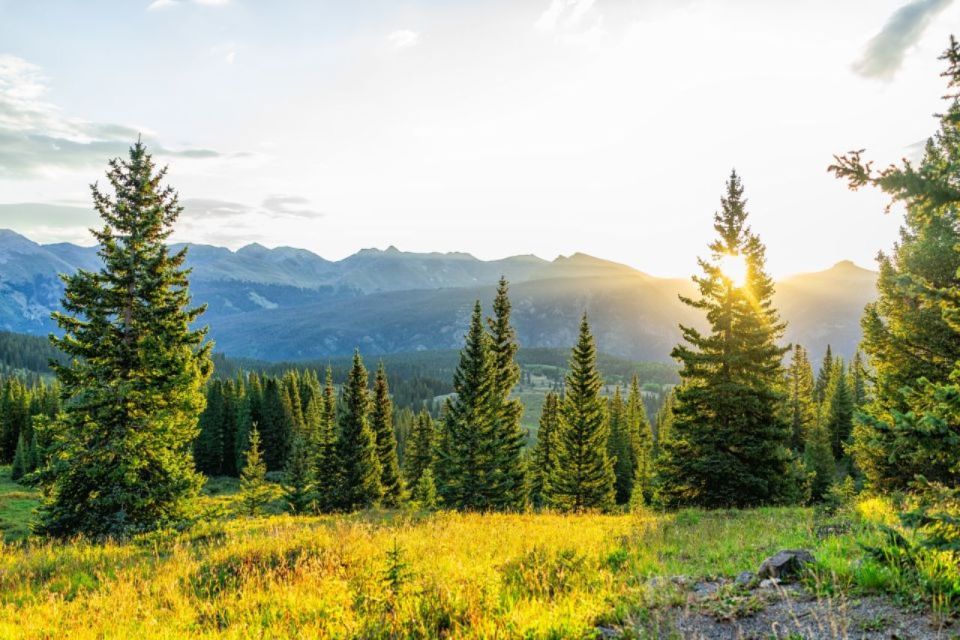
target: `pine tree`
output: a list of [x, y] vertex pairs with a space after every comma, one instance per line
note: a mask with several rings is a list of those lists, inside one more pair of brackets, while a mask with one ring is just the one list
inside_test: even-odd
[[869, 400], [867, 388], [868, 382], [868, 376], [864, 364], [861, 352], [857, 350], [848, 371], [848, 375], [849, 379], [848, 384], [852, 397], [854, 408], [857, 410], [865, 406]]
[[835, 369], [831, 346], [828, 344], [816, 379], [814, 391], [815, 399], [818, 404], [824, 402], [830, 381], [830, 378]]
[[335, 510], [337, 506], [337, 494], [341, 481], [337, 450], [338, 432], [336, 421], [337, 409], [336, 391], [333, 382], [332, 368], [327, 367], [325, 384], [320, 402], [320, 419], [315, 446], [315, 462], [314, 462], [318, 508], [325, 513]]
[[813, 473], [811, 485], [811, 496], [814, 501], [821, 501], [834, 481], [836, 473], [836, 466], [830, 432], [823, 419], [817, 419], [805, 433], [804, 462], [808, 470]]
[[536, 444], [532, 452], [530, 501], [536, 509], [548, 506], [549, 488], [549, 481], [556, 467], [557, 447], [556, 442], [560, 427], [560, 401], [557, 392], [549, 391], [545, 398], [540, 418]]
[[130, 150], [128, 161], [112, 160], [107, 176], [115, 195], [103, 194], [96, 184], [92, 188], [94, 206], [104, 221], [103, 229], [94, 232], [103, 266], [99, 273], [83, 270], [65, 278], [64, 312], [53, 314], [64, 335], [51, 341], [71, 359], [68, 364], [52, 364], [67, 400], [47, 478], [53, 478], [40, 513], [38, 532], [58, 537], [84, 534], [94, 537], [122, 535], [161, 527], [182, 520], [188, 503], [199, 490], [203, 478], [195, 472], [190, 446], [197, 433], [197, 419], [204, 406], [203, 387], [212, 370], [209, 343], [204, 344], [205, 330], [191, 330], [204, 308], [189, 308], [188, 271], [183, 268], [186, 248], [171, 255], [165, 243], [182, 209], [172, 188], [161, 188], [166, 169], [157, 171], [143, 144], [138, 141]]
[[263, 391], [262, 410], [262, 422], [259, 426], [262, 439], [264, 460], [269, 471], [279, 471], [284, 470], [289, 453], [291, 442], [294, 434], [298, 429], [294, 413], [293, 404], [288, 385], [283, 379], [271, 378], [266, 378]]
[[12, 378], [3, 386], [3, 393], [0, 399], [0, 462], [9, 463], [13, 460], [18, 444], [20, 434], [26, 427], [30, 419], [30, 399], [28, 390], [22, 382], [16, 378]]
[[194, 459], [197, 470], [209, 476], [222, 475], [223, 461], [225, 421], [224, 408], [223, 385], [221, 381], [215, 379], [207, 386], [206, 406], [199, 419], [199, 433], [193, 445]]
[[29, 467], [30, 449], [31, 446], [24, 432], [20, 432], [16, 449], [11, 468], [11, 480], [18, 482], [30, 471]]
[[439, 493], [445, 506], [468, 511], [485, 511], [494, 508], [495, 502], [493, 492], [495, 461], [491, 444], [494, 439], [494, 422], [491, 412], [494, 377], [494, 366], [490, 350], [490, 339], [484, 330], [480, 302], [476, 301], [470, 326], [454, 378], [455, 395], [447, 404], [443, 420], [443, 429], [440, 435], [435, 472]]
[[249, 433], [249, 446], [245, 456], [245, 461], [240, 476], [240, 501], [246, 514], [255, 515], [261, 511], [270, 498], [270, 488], [267, 483], [265, 477], [267, 469], [262, 456], [260, 445], [260, 436], [256, 425], [253, 425]]
[[585, 313], [580, 325], [578, 342], [573, 351], [566, 380], [565, 392], [561, 408], [561, 425], [557, 439], [557, 461], [548, 485], [550, 503], [564, 511], [609, 510], [615, 505], [616, 487], [616, 476], [607, 452], [609, 434], [600, 393], [602, 382], [596, 364], [596, 349]]
[[303, 434], [296, 434], [293, 439], [290, 456], [288, 461], [284, 479], [284, 494], [290, 511], [295, 514], [301, 514], [313, 511], [316, 505], [314, 471], [307, 442]]
[[607, 412], [609, 436], [607, 446], [608, 454], [613, 465], [616, 481], [616, 503], [622, 505], [628, 503], [632, 493], [635, 474], [634, 445], [631, 430], [627, 423], [626, 406], [622, 398], [620, 387], [616, 386], [613, 397], [607, 401]]
[[242, 393], [236, 384], [230, 380], [226, 380], [222, 386], [222, 415], [221, 448], [220, 454], [221, 464], [220, 472], [225, 476], [238, 477], [238, 469], [236, 456], [240, 405]]
[[340, 473], [336, 501], [338, 508], [348, 511], [372, 507], [378, 503], [382, 496], [383, 488], [380, 481], [382, 473], [377, 451], [377, 440], [368, 420], [370, 407], [368, 388], [368, 376], [358, 349], [354, 354], [353, 363], [343, 392], [344, 412], [341, 418], [337, 446], [337, 459]]
[[515, 331], [510, 323], [511, 305], [508, 295], [508, 282], [501, 276], [493, 304], [494, 318], [488, 319], [493, 382], [490, 396], [493, 439], [494, 475], [492, 479], [493, 508], [500, 510], [516, 510], [522, 508], [526, 499], [526, 481], [521, 456], [526, 440], [526, 434], [521, 425], [523, 405], [520, 400], [511, 396], [520, 378], [520, 368], [515, 361], [518, 348]]
[[432, 468], [434, 460], [435, 437], [433, 420], [427, 410], [422, 410], [415, 420], [413, 429], [410, 435], [405, 458], [404, 473], [408, 487], [415, 487], [425, 471]]
[[397, 447], [394, 428], [393, 409], [386, 372], [381, 361], [376, 372], [373, 393], [372, 410], [370, 416], [371, 427], [376, 437], [377, 453], [381, 469], [380, 484], [382, 488], [382, 504], [387, 507], [398, 507], [405, 496], [397, 456]]
[[816, 422], [817, 416], [813, 372], [805, 349], [799, 344], [794, 346], [792, 360], [787, 372], [787, 417], [790, 422], [791, 430], [791, 446], [797, 451], [803, 451], [808, 440], [808, 432]]
[[428, 467], [421, 475], [414, 486], [411, 498], [415, 505], [419, 508], [425, 510], [432, 510], [436, 508], [438, 504], [438, 495], [433, 476], [432, 470]]
[[640, 387], [638, 376], [634, 375], [631, 382], [626, 404], [626, 418], [629, 429], [633, 462], [633, 478], [629, 503], [637, 505], [641, 497], [645, 505], [652, 495], [653, 473], [653, 433], [647, 414]]
[[853, 398], [849, 388], [843, 360], [836, 357], [833, 362], [833, 372], [829, 377], [829, 385], [826, 390], [824, 403], [825, 426], [830, 436], [834, 458], [841, 458], [844, 454], [844, 446], [847, 442], [851, 434], [854, 408]]
[[674, 409], [676, 402], [676, 387], [672, 387], [667, 392], [662, 405], [658, 411], [655, 418], [654, 443], [653, 454], [655, 460], [659, 458], [664, 445], [671, 440], [674, 420]]
[[[700, 290], [700, 299], [681, 298], [687, 305], [704, 312], [711, 329], [707, 334], [691, 327], [681, 326], [685, 344], [678, 345], [671, 354], [681, 363], [681, 384], [677, 391], [672, 438], [662, 446], [658, 483], [660, 499], [669, 505], [691, 504], [708, 507], [739, 507], [788, 501], [797, 492], [791, 481], [793, 461], [786, 446], [791, 433], [780, 408], [783, 374], [781, 361], [786, 349], [776, 345], [785, 328], [772, 304], [773, 281], [765, 271], [765, 247], [747, 225], [747, 213], [740, 179], [734, 171], [729, 180], [721, 211], [714, 216], [717, 239], [710, 246], [712, 260], [699, 260], [704, 276], [693, 277]], [[747, 271], [742, 283], [736, 282], [720, 269], [724, 260], [743, 260]]]

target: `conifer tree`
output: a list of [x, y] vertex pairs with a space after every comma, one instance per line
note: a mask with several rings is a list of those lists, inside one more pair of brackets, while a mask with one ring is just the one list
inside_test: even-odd
[[3, 386], [3, 393], [0, 399], [0, 462], [9, 463], [13, 460], [17, 447], [21, 431], [25, 429], [30, 420], [29, 394], [24, 384], [16, 378], [12, 378]]
[[561, 425], [557, 439], [557, 454], [556, 465], [548, 484], [550, 503], [562, 510], [580, 512], [587, 510], [611, 510], [615, 504], [616, 478], [607, 450], [609, 434], [601, 395], [602, 381], [596, 365], [596, 349], [585, 313], [580, 325], [578, 342], [572, 353], [561, 410]]
[[[793, 479], [794, 463], [785, 444], [789, 442], [789, 427], [780, 410], [783, 373], [781, 361], [786, 349], [776, 345], [785, 328], [771, 302], [774, 289], [772, 278], [765, 271], [765, 247], [749, 229], [741, 180], [734, 171], [728, 181], [720, 212], [714, 216], [717, 238], [710, 246], [712, 260], [699, 260], [704, 275], [693, 277], [700, 290], [700, 299], [681, 298], [687, 305], [704, 312], [711, 329], [706, 334], [692, 327], [681, 326], [685, 344], [678, 345], [671, 354], [681, 363], [681, 385], [677, 390], [671, 439], [664, 444], [659, 462], [659, 498], [669, 505], [689, 504], [710, 507], [739, 507], [788, 501], [798, 492]], [[737, 282], [720, 268], [724, 260], [743, 260], [746, 272], [742, 282]]]
[[403, 499], [404, 493], [397, 456], [397, 447], [394, 428], [393, 409], [386, 372], [381, 360], [375, 375], [372, 408], [370, 416], [371, 426], [376, 438], [377, 452], [381, 470], [380, 483], [382, 490], [382, 504], [387, 507], [398, 507]]
[[829, 385], [831, 376], [835, 369], [831, 346], [828, 343], [817, 377], [815, 384], [815, 399], [818, 404], [824, 402], [827, 396], [827, 389]]
[[834, 481], [836, 473], [836, 466], [831, 439], [831, 435], [824, 419], [817, 419], [805, 432], [804, 462], [808, 470], [813, 473], [811, 484], [811, 496], [814, 501], [821, 501]]
[[353, 356], [353, 363], [343, 393], [344, 411], [340, 421], [337, 445], [337, 458], [339, 473], [336, 502], [339, 509], [349, 511], [373, 507], [382, 498], [381, 467], [378, 455], [376, 437], [369, 423], [370, 403], [368, 389], [368, 375], [358, 349]]
[[240, 406], [242, 391], [232, 380], [226, 380], [222, 386], [222, 412], [221, 449], [220, 456], [221, 464], [220, 473], [226, 476], [237, 477], [238, 471], [236, 455]]
[[194, 459], [197, 470], [209, 476], [221, 475], [223, 464], [224, 438], [225, 425], [223, 387], [222, 381], [214, 380], [207, 386], [206, 401], [206, 406], [199, 419], [199, 433], [193, 445]]
[[249, 515], [255, 515], [261, 511], [270, 498], [270, 488], [267, 484], [265, 477], [267, 469], [261, 453], [259, 432], [256, 425], [253, 425], [249, 433], [249, 446], [245, 456], [245, 461], [240, 476], [240, 501], [245, 513]]
[[53, 363], [66, 403], [47, 477], [52, 479], [40, 512], [39, 533], [60, 537], [83, 534], [94, 537], [125, 535], [168, 525], [183, 519], [187, 504], [198, 492], [203, 478], [195, 472], [190, 446], [197, 433], [197, 419], [204, 406], [203, 387], [212, 370], [209, 343], [204, 344], [205, 330], [191, 330], [204, 308], [189, 308], [188, 271], [183, 267], [187, 249], [171, 254], [165, 244], [182, 209], [172, 188], [160, 186], [166, 170], [158, 170], [140, 141], [131, 148], [128, 160], [112, 159], [107, 175], [114, 195], [92, 186], [93, 202], [105, 225], [94, 233], [104, 267], [98, 272], [82, 270], [65, 278], [64, 312], [53, 314], [64, 335], [51, 341], [71, 359], [67, 364]]
[[530, 501], [536, 509], [548, 506], [549, 488], [549, 481], [555, 470], [557, 454], [557, 440], [560, 428], [560, 402], [558, 394], [553, 391], [549, 391], [545, 398], [540, 417], [536, 444], [532, 452]]
[[415, 505], [421, 509], [428, 510], [436, 509], [438, 502], [438, 496], [431, 468], [426, 468], [421, 475], [414, 486], [411, 498]]
[[307, 441], [304, 435], [299, 433], [294, 436], [285, 474], [283, 487], [286, 500], [290, 511], [295, 514], [309, 513], [314, 510], [316, 503], [314, 472]]
[[494, 365], [490, 348], [490, 338], [484, 330], [481, 305], [476, 301], [470, 325], [453, 382], [455, 395], [446, 405], [437, 453], [435, 472], [438, 490], [444, 505], [451, 508], [472, 511], [486, 511], [494, 508], [493, 482], [495, 469], [494, 453], [491, 444], [495, 440], [494, 422], [491, 413], [494, 378]]
[[282, 471], [285, 467], [293, 435], [297, 430], [292, 401], [287, 384], [281, 379], [265, 377], [262, 400], [262, 421], [259, 425], [262, 441], [264, 461], [269, 471]]
[[320, 419], [315, 446], [315, 477], [318, 508], [325, 513], [335, 510], [337, 506], [337, 494], [341, 481], [337, 450], [338, 432], [336, 421], [337, 407], [336, 391], [333, 382], [332, 368], [327, 367], [325, 384], [320, 402]]
[[830, 436], [834, 458], [841, 458], [844, 454], [844, 446], [847, 442], [851, 433], [854, 408], [853, 398], [848, 385], [848, 380], [842, 359], [835, 358], [833, 362], [833, 371], [829, 377], [829, 386], [827, 387], [824, 407], [825, 427]]
[[857, 350], [851, 363], [848, 372], [848, 384], [852, 398], [854, 409], [857, 410], [866, 405], [869, 399], [867, 390], [868, 380], [868, 375], [865, 368], [861, 352]]
[[616, 503], [621, 505], [629, 502], [632, 492], [635, 473], [634, 461], [634, 444], [631, 430], [627, 423], [626, 406], [622, 398], [620, 387], [616, 386], [613, 397], [607, 400], [607, 412], [609, 436], [607, 445], [609, 458], [613, 464], [616, 481]]
[[633, 477], [629, 502], [636, 505], [642, 497], [644, 505], [652, 497], [653, 468], [653, 435], [640, 387], [638, 376], [635, 374], [632, 378], [626, 404], [626, 419], [631, 433]]
[[424, 409], [418, 414], [409, 438], [405, 459], [404, 470], [407, 486], [415, 487], [425, 471], [432, 468], [434, 460], [435, 437], [433, 420], [428, 412]]
[[508, 294], [508, 282], [501, 276], [493, 304], [494, 318], [488, 319], [493, 382], [490, 396], [493, 439], [494, 475], [492, 479], [493, 508], [501, 510], [515, 510], [523, 507], [526, 497], [526, 482], [521, 456], [526, 440], [526, 434], [521, 425], [523, 406], [520, 400], [511, 396], [520, 378], [520, 369], [515, 360], [518, 347], [515, 331], [510, 322], [511, 306]]
[[18, 483], [30, 470], [30, 451], [31, 445], [28, 440], [25, 432], [20, 432], [16, 449], [11, 466], [11, 480]]
[[672, 387], [667, 392], [662, 405], [656, 414], [654, 436], [654, 450], [653, 448], [654, 459], [659, 458], [662, 449], [665, 443], [671, 439], [673, 429], [674, 413], [674, 409], [676, 402], [676, 387]]
[[800, 344], [794, 346], [791, 364], [787, 370], [787, 411], [791, 429], [791, 446], [797, 451], [803, 451], [808, 440], [807, 433], [816, 424], [817, 416], [813, 372], [806, 351]]

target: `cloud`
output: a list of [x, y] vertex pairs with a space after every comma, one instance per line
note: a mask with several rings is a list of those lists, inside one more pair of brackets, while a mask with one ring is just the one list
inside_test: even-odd
[[323, 212], [310, 209], [303, 206], [309, 204], [309, 200], [300, 196], [282, 195], [271, 195], [262, 202], [262, 208], [268, 212], [276, 216], [286, 216], [302, 218], [318, 218], [324, 216]]
[[952, 0], [915, 0], [893, 13], [881, 30], [868, 42], [860, 59], [853, 64], [853, 71], [864, 77], [888, 81], [892, 79], [900, 68], [908, 50], [917, 43], [935, 16], [951, 4]]
[[244, 204], [223, 200], [200, 198], [191, 198], [183, 201], [184, 216], [197, 219], [224, 218], [231, 218], [246, 215], [254, 211], [253, 207]]
[[389, 34], [387, 37], [388, 42], [397, 49], [402, 49], [416, 46], [419, 42], [420, 34], [410, 30], [398, 30]]
[[588, 44], [604, 37], [606, 33], [603, 23], [603, 16], [595, 6], [595, 0], [551, 0], [550, 4], [542, 13], [534, 24], [535, 29], [542, 32], [553, 34], [556, 41], [566, 44]]
[[[15, 56], [0, 55], [0, 176], [26, 177], [44, 174], [54, 170], [75, 169], [104, 163], [110, 158], [125, 155], [130, 145], [142, 133], [137, 129], [120, 124], [91, 122], [67, 116], [56, 106], [44, 100], [48, 82], [39, 67]], [[143, 132], [143, 138], [152, 152], [159, 156], [201, 159], [219, 157], [219, 153], [206, 149], [168, 149], [161, 145], [150, 132]]]

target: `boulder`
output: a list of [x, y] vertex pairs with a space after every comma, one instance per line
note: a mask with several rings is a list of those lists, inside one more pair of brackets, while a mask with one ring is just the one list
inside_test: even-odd
[[805, 565], [812, 563], [816, 560], [808, 550], [783, 550], [765, 560], [757, 570], [757, 579], [776, 579], [782, 581], [786, 581], [797, 576]]
[[752, 585], [755, 581], [756, 576], [752, 572], [744, 571], [737, 575], [734, 581], [736, 585], [744, 586], [748, 586]]

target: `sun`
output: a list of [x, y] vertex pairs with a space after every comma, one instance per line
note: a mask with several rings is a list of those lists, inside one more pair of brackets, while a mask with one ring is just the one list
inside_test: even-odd
[[733, 286], [738, 288], [743, 287], [746, 283], [748, 268], [746, 260], [743, 255], [735, 254], [726, 254], [721, 257], [719, 261], [719, 267], [722, 274], [731, 282]]

